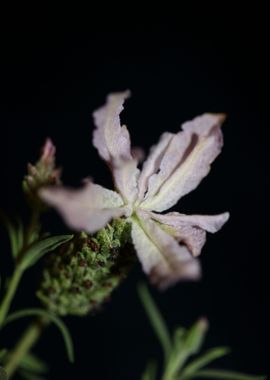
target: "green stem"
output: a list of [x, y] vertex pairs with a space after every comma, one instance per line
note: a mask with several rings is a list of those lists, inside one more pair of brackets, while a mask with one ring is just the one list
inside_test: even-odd
[[8, 289], [0, 306], [0, 330], [5, 320], [8, 312], [12, 301], [23, 273], [23, 271], [19, 263], [22, 257], [25, 253], [26, 249], [31, 243], [31, 237], [38, 225], [39, 215], [40, 215], [39, 211], [34, 211], [32, 215], [31, 221], [27, 231], [27, 235], [25, 239], [26, 244], [18, 254], [17, 259], [17, 267], [16, 267], [9, 284]]
[[49, 322], [43, 318], [37, 320], [28, 327], [15, 347], [15, 349], [11, 353], [8, 358], [8, 360], [5, 366], [5, 369], [8, 375], [9, 379], [13, 376], [20, 363], [24, 357], [30, 350], [35, 344], [39, 338], [43, 329]]
[[10, 305], [12, 301], [18, 286], [20, 280], [22, 276], [23, 272], [20, 267], [18, 265], [13, 274], [9, 284], [8, 289], [1, 304], [0, 309], [0, 329], [4, 322], [10, 307]]

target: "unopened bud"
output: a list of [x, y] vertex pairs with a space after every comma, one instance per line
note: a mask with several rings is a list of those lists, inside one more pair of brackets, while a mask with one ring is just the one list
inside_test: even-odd
[[32, 207], [42, 207], [43, 204], [38, 195], [38, 190], [44, 186], [59, 185], [60, 183], [61, 170], [55, 166], [55, 155], [56, 149], [52, 141], [48, 138], [45, 143], [42, 149], [40, 159], [34, 164], [28, 164], [27, 169], [27, 174], [24, 179], [23, 184], [23, 188], [24, 192], [28, 199], [29, 203]]

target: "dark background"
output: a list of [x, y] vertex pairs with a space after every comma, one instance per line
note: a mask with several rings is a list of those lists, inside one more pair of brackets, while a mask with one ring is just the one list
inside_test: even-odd
[[[223, 345], [232, 347], [232, 355], [220, 362], [222, 367], [253, 373], [267, 373], [269, 355], [267, 334], [269, 330], [268, 295], [269, 282], [268, 247], [269, 238], [267, 204], [269, 170], [268, 165], [269, 144], [268, 135], [268, 93], [267, 28], [261, 18], [256, 16], [222, 20], [217, 17], [192, 19], [187, 27], [177, 28], [178, 21], [142, 22], [132, 26], [127, 22], [105, 29], [100, 25], [96, 30], [79, 21], [62, 23], [36, 20], [33, 25], [26, 20], [8, 22], [1, 38], [0, 90], [1, 154], [1, 208], [10, 214], [23, 212], [23, 203], [20, 191], [26, 163], [35, 161], [45, 138], [50, 135], [57, 147], [57, 162], [64, 168], [63, 179], [66, 184], [78, 185], [83, 177], [90, 175], [100, 184], [111, 186], [109, 173], [90, 142], [93, 126], [91, 112], [101, 105], [109, 92], [130, 89], [133, 95], [127, 103], [122, 119], [129, 127], [133, 143], [148, 149], [164, 130], [177, 132], [181, 123], [203, 112], [225, 112], [229, 115], [224, 127], [225, 145], [210, 174], [196, 190], [180, 201], [176, 209], [186, 213], [217, 213], [229, 210], [232, 217], [221, 232], [209, 237], [201, 258], [204, 276], [201, 282], [196, 284], [179, 284], [162, 295], [153, 289], [153, 293], [171, 328], [181, 324], [188, 326], [201, 316], [207, 316], [211, 324], [206, 346]], [[69, 317], [66, 321], [74, 338], [76, 353], [76, 365], [68, 365], [61, 337], [53, 326], [43, 337], [36, 350], [51, 364], [49, 379], [69, 378], [98, 379], [139, 379], [146, 362], [153, 357], [161, 358], [160, 349], [136, 294], [136, 283], [144, 277], [138, 264], [124, 284], [115, 293], [111, 302], [105, 306], [102, 313], [82, 319]], [[15, 307], [34, 306], [37, 302], [32, 294], [40, 275], [32, 270], [21, 283]], [[12, 269], [7, 252], [8, 241], [1, 229], [1, 275]], [[12, 342], [26, 324], [19, 322], [6, 330], [5, 338]], [[65, 231], [62, 221], [56, 215], [52, 215], [55, 232]]]

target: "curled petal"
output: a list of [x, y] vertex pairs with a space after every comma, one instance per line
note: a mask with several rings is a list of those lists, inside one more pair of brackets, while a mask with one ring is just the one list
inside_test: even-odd
[[67, 224], [72, 228], [76, 230], [84, 230], [90, 233], [93, 233], [106, 225], [112, 218], [116, 218], [124, 215], [126, 211], [124, 207], [122, 198], [115, 192], [104, 188], [98, 185], [89, 182], [81, 189], [77, 190], [73, 190], [60, 187], [43, 188], [40, 192], [40, 197], [48, 204], [56, 208], [59, 212]]
[[[151, 174], [148, 179], [147, 187], [147, 191], [145, 194], [145, 199], [151, 199], [159, 190], [164, 183], [172, 174], [177, 167], [182, 161], [188, 145], [190, 144], [192, 136], [188, 133], [183, 133], [182, 131], [176, 134], [170, 134], [168, 133], [163, 135], [154, 152], [156, 152], [158, 147], [161, 148], [167, 140], [168, 142], [165, 147], [165, 148], [159, 155], [158, 160], [155, 161], [155, 166], [153, 165]], [[148, 161], [153, 162], [153, 158], [150, 153]]]
[[138, 196], [139, 200], [143, 199], [148, 189], [148, 182], [150, 177], [157, 171], [158, 171], [163, 157], [174, 135], [171, 133], [166, 132], [162, 134], [158, 144], [154, 146], [150, 149], [150, 153], [146, 161], [144, 162], [138, 183], [139, 192]]
[[93, 143], [100, 155], [104, 160], [109, 162], [112, 160], [120, 161], [122, 160], [131, 159], [130, 144], [130, 138], [129, 133], [126, 127], [121, 125], [119, 116], [123, 109], [123, 103], [130, 95], [130, 91], [125, 91], [125, 92], [110, 94], [107, 98], [106, 104], [94, 112], [93, 115], [96, 126], [93, 136]]
[[126, 200], [133, 200], [137, 194], [137, 179], [139, 172], [137, 168], [137, 160], [132, 157], [131, 150], [130, 137], [126, 126], [121, 126], [119, 115], [123, 109], [123, 104], [126, 98], [130, 97], [130, 91], [125, 92], [110, 94], [107, 98], [106, 104], [94, 112], [93, 116], [96, 126], [93, 136], [93, 143], [100, 155], [109, 165], [112, 171], [116, 188], [118, 189]]
[[189, 215], [183, 214], [176, 212], [169, 212], [171, 213], [163, 214], [151, 213], [151, 216], [156, 220], [164, 224], [174, 227], [182, 227], [186, 225], [190, 225], [196, 227], [206, 230], [207, 232], [214, 233], [220, 230], [223, 226], [228, 220], [230, 215], [226, 212], [221, 214], [213, 215]]
[[206, 233], [205, 231], [213, 233], [217, 232], [225, 224], [229, 217], [229, 213], [225, 213], [217, 215], [189, 215], [181, 214], [176, 212], [172, 212], [164, 215], [153, 213], [151, 213], [152, 218], [159, 222], [168, 227], [171, 234], [180, 242], [185, 243], [191, 253], [195, 256], [199, 255], [204, 244], [206, 240]]
[[208, 173], [210, 169], [210, 165], [221, 151], [222, 145], [222, 134], [220, 128], [224, 119], [224, 115], [218, 114], [205, 114], [186, 123], [182, 127], [182, 131], [173, 137], [163, 156], [160, 160], [158, 171], [149, 178], [148, 189], [146, 196], [141, 205], [142, 208], [157, 211], [163, 211], [173, 206], [180, 198], [194, 189]]
[[143, 267], [143, 270], [150, 276], [151, 282], [159, 287], [159, 288], [164, 289], [180, 280], [197, 280], [200, 276], [200, 269], [199, 262], [193, 258], [186, 247], [179, 245], [177, 241], [169, 234], [165, 231], [144, 212], [138, 212], [138, 218], [133, 218], [132, 225], [132, 239], [140, 261]]

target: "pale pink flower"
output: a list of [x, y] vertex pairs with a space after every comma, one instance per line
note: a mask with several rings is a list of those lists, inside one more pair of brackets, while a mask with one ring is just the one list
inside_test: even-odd
[[157, 145], [153, 146], [140, 171], [138, 167], [138, 159], [132, 153], [129, 133], [126, 126], [121, 126], [119, 116], [123, 108], [124, 101], [129, 95], [129, 91], [121, 93], [115, 93], [108, 96], [106, 104], [94, 113], [95, 128], [93, 142], [100, 155], [107, 163], [112, 173], [115, 187], [115, 192], [88, 181], [81, 190], [73, 190], [60, 187], [44, 188], [41, 193], [42, 199], [57, 209], [71, 228], [93, 233], [103, 227], [113, 218], [124, 217], [132, 224], [131, 233], [134, 246], [144, 271], [149, 275], [152, 282], [161, 288], [165, 288], [181, 279], [198, 279], [200, 275], [200, 266], [197, 258], [206, 240], [206, 231], [213, 233], [219, 230], [229, 218], [228, 213], [210, 216], [206, 215], [186, 215], [175, 212], [159, 214], [173, 206], [186, 194], [195, 189], [210, 170], [210, 165], [221, 151], [222, 141], [221, 125], [224, 119], [224, 114], [205, 114], [183, 124], [182, 130], [175, 134], [166, 131], [161, 137]]

